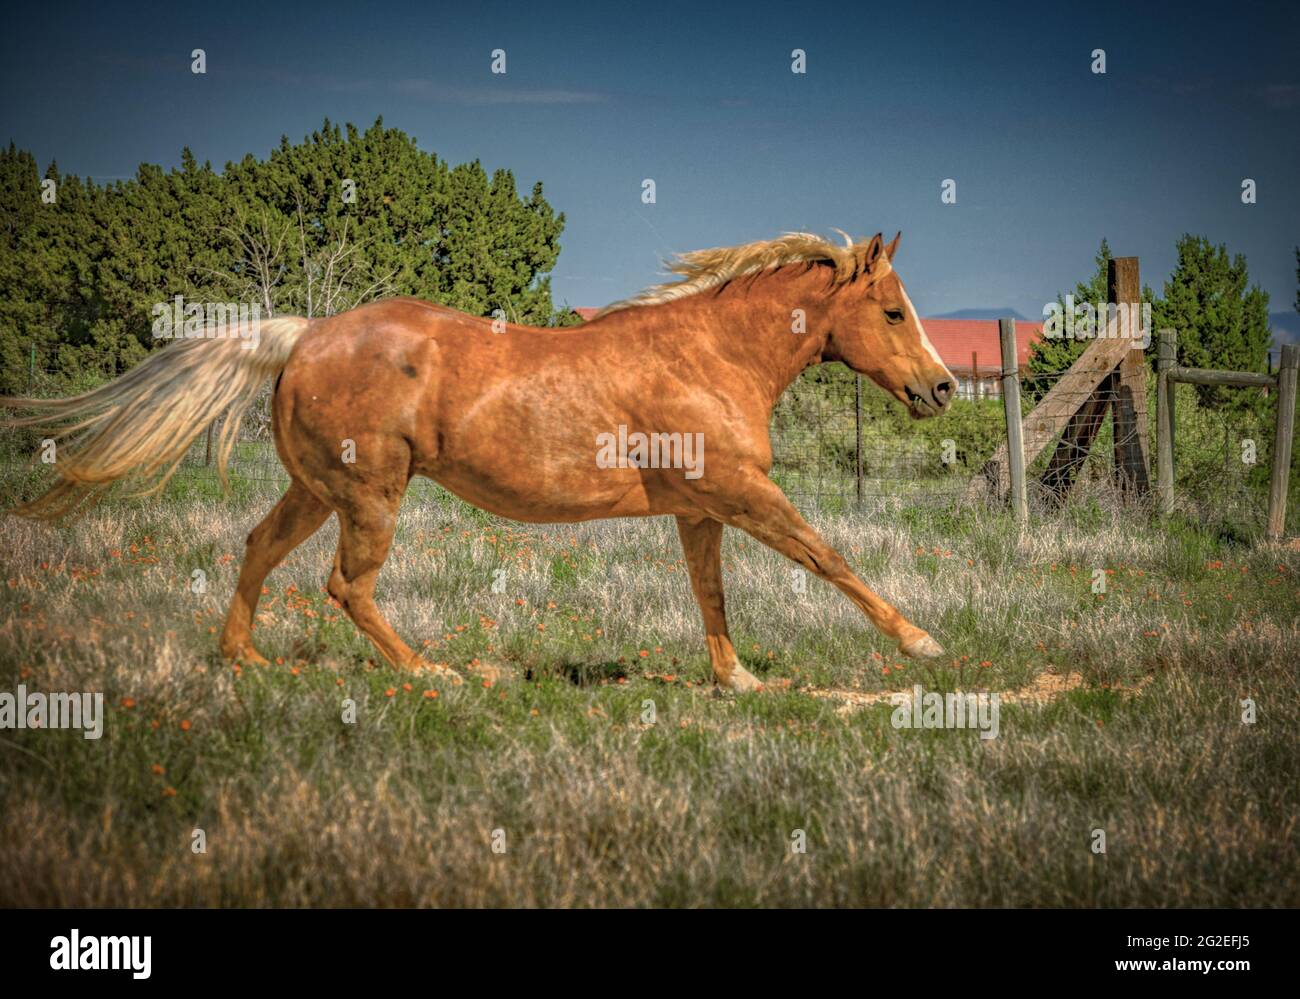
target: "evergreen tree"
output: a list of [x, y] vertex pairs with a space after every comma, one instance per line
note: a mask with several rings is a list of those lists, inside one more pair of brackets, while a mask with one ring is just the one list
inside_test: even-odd
[[[1069, 369], [1092, 342], [1092, 337], [1067, 338], [1063, 336], [1045, 337], [1031, 345], [1027, 369], [1028, 374], [1024, 381], [1028, 394], [1036, 400], [1048, 392], [1055, 382], [1054, 376]], [[1104, 237], [1094, 258], [1095, 269], [1087, 281], [1076, 284], [1069, 304], [1064, 295], [1058, 295], [1057, 305], [1058, 315], [1063, 316], [1067, 313], [1067, 304], [1077, 308], [1086, 304], [1096, 309], [1108, 300], [1108, 269], [1112, 254], [1107, 241]], [[1154, 303], [1154, 293], [1144, 283], [1141, 294], [1142, 303]], [[1097, 320], [1103, 330], [1108, 316], [1099, 312]], [[1153, 342], [1156, 333], [1152, 330]]]
[[[1163, 299], [1155, 305], [1155, 327], [1176, 330], [1179, 364], [1190, 367], [1264, 372], [1272, 333], [1268, 321], [1268, 294], [1256, 285], [1247, 286], [1248, 276], [1245, 256], [1238, 254], [1230, 259], [1225, 245], [1212, 246], [1207, 239], [1187, 234], [1178, 241], [1178, 264], [1165, 285]], [[1261, 403], [1261, 395], [1221, 386], [1197, 386], [1198, 396], [1202, 404], [1239, 410], [1257, 408]]]
[[264, 161], [248, 155], [219, 173], [184, 149], [177, 170], [142, 163], [133, 179], [104, 186], [61, 174], [53, 163], [45, 173], [58, 184], [54, 204], [43, 203], [37, 164], [31, 154], [11, 146], [0, 152], [0, 289], [0, 393], [26, 393], [32, 354], [38, 373], [57, 368], [65, 383], [111, 376], [134, 364], [157, 344], [152, 335], [153, 307], [181, 295], [190, 301], [257, 304], [265, 313], [329, 314], [386, 295], [412, 295], [484, 316], [500, 311], [511, 321], [540, 325], [569, 321], [553, 310], [548, 273], [555, 267], [564, 220], [544, 199], [540, 183], [520, 198], [512, 173], [498, 169], [490, 179], [477, 161], [452, 168], [379, 119], [366, 131], [325, 121], [322, 128], [295, 145], [286, 136]]

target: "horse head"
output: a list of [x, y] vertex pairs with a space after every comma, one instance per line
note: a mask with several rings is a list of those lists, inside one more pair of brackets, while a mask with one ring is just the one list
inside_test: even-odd
[[901, 233], [886, 247], [879, 232], [868, 242], [851, 246], [858, 275], [836, 299], [823, 359], [829, 361], [837, 360], [870, 379], [907, 406], [914, 419], [941, 414], [955, 394], [957, 382], [932, 345], [893, 265]]

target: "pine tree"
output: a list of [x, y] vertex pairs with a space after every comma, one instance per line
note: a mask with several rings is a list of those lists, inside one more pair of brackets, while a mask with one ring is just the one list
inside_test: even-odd
[[[1055, 375], [1068, 370], [1093, 341], [1091, 337], [1069, 338], [1062, 336], [1049, 338], [1045, 337], [1031, 345], [1025, 381], [1026, 392], [1035, 400], [1047, 393], [1055, 382]], [[1095, 309], [1108, 301], [1108, 269], [1112, 254], [1107, 241], [1104, 237], [1094, 258], [1095, 269], [1087, 281], [1076, 284], [1070, 305], [1077, 307], [1087, 304]], [[1057, 295], [1058, 315], [1065, 316], [1067, 306], [1066, 295]], [[1143, 303], [1153, 303], [1154, 295], [1150, 288], [1144, 284], [1141, 294]], [[1098, 321], [1103, 323], [1107, 320], [1103, 314]]]
[[[1178, 264], [1165, 285], [1163, 298], [1155, 307], [1155, 328], [1173, 328], [1177, 333], [1178, 363], [1189, 367], [1264, 372], [1271, 335], [1268, 318], [1268, 294], [1256, 285], [1250, 285], [1245, 256], [1238, 254], [1230, 259], [1225, 245], [1213, 246], [1207, 239], [1187, 234], [1178, 241]], [[1238, 410], [1260, 407], [1261, 395], [1220, 386], [1198, 386], [1198, 396], [1203, 405]]]
[[557, 261], [565, 217], [552, 211], [537, 183], [528, 197], [519, 197], [512, 173], [499, 169], [489, 178], [478, 162], [452, 168], [379, 119], [365, 131], [324, 121], [322, 128], [295, 145], [286, 136], [264, 161], [250, 155], [218, 172], [184, 148], [177, 170], [142, 163], [133, 179], [104, 186], [62, 174], [52, 162], [44, 174], [58, 185], [54, 204], [42, 203], [39, 168], [31, 154], [13, 147], [0, 151], [0, 288], [0, 392], [26, 393], [33, 351], [38, 372], [57, 368], [66, 384], [110, 377], [135, 363], [158, 344], [152, 336], [153, 307], [181, 295], [190, 301], [258, 304], [265, 312], [324, 315], [388, 295], [412, 295], [484, 316], [499, 311], [512, 321], [545, 325], [568, 320], [553, 309], [548, 275]]

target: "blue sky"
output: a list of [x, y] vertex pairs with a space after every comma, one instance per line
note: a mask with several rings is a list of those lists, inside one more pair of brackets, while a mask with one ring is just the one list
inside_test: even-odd
[[[1300, 242], [1300, 4], [1170, 4], [1168, 8], [1089, 2], [1070, 12], [1051, 5], [803, 4], [500, 4], [498, 3], [79, 6], [13, 8], [0, 50], [5, 126], [0, 134], [67, 172], [104, 178], [133, 174], [139, 161], [176, 165], [183, 145], [218, 166], [251, 152], [264, 157], [284, 134], [297, 141], [328, 119], [368, 125], [379, 115], [446, 160], [512, 168], [523, 191], [537, 180], [568, 223], [553, 284], [557, 303], [598, 306], [652, 283], [670, 252], [769, 237], [790, 229], [904, 232], [898, 268], [923, 316], [964, 308], [1009, 307], [1037, 317], [1044, 303], [1088, 274], [1103, 234], [1116, 254], [1140, 256], [1143, 279], [1158, 288], [1173, 265], [1175, 239], [1189, 230], [1246, 255], [1275, 312], [1291, 310], [1296, 288], [1294, 246]], [[189, 73], [189, 52], [199, 46], [207, 51], [207, 76]], [[1258, 204], [1242, 205], [1239, 185], [1248, 176], [1258, 184]], [[490, 73], [490, 52], [506, 49], [508, 73]], [[957, 180], [957, 205], [940, 204], [940, 184]], [[789, 71], [794, 48], [807, 51], [807, 74]], [[642, 179], [656, 180], [657, 204], [641, 203]], [[1094, 48], [1106, 50], [1107, 74], [1089, 69]]]

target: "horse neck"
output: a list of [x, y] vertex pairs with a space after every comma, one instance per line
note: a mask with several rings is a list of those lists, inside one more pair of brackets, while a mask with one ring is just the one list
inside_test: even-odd
[[[699, 297], [701, 324], [710, 331], [721, 354], [729, 354], [729, 360], [751, 371], [757, 384], [771, 407], [804, 369], [821, 361], [828, 340], [830, 301], [822, 270], [795, 266], [733, 282], [716, 295], [705, 293]], [[796, 309], [802, 310], [802, 332], [796, 332]]]

